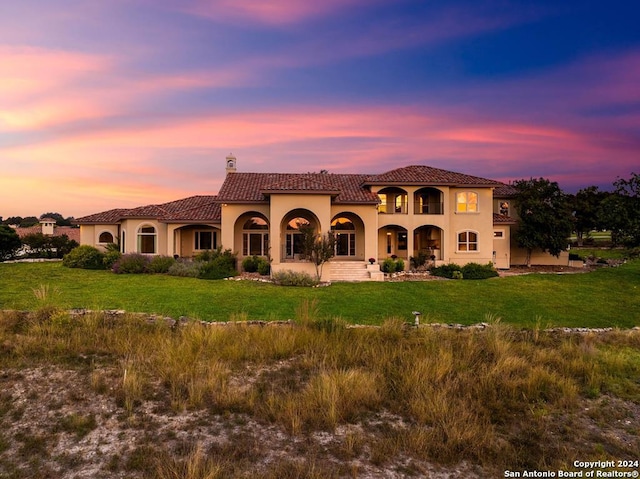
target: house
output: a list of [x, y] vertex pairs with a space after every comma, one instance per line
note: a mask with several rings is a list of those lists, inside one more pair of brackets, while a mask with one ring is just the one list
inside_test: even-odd
[[39, 220], [40, 226], [23, 227], [17, 226], [12, 226], [20, 238], [33, 234], [41, 233], [46, 236], [61, 236], [66, 235], [70, 240], [74, 240], [79, 243], [80, 241], [80, 229], [78, 228], [67, 226], [57, 226], [55, 219], [46, 217]]
[[[511, 242], [512, 229], [517, 225], [511, 204], [516, 190], [500, 182], [422, 165], [406, 166], [377, 175], [316, 173], [238, 173], [236, 157], [226, 157], [226, 177], [217, 196], [195, 196], [167, 203], [130, 209], [115, 209], [77, 219], [81, 232], [81, 243], [102, 247], [118, 241], [123, 253], [133, 252], [191, 257], [199, 252], [221, 246], [237, 253], [240, 259], [254, 255], [270, 257], [272, 271], [289, 270], [312, 272], [314, 267], [303, 258], [301, 226], [309, 225], [322, 234], [331, 231], [336, 237], [335, 256], [323, 271], [323, 279], [380, 279], [378, 263], [391, 256], [404, 259], [408, 268], [410, 258], [422, 253], [434, 258], [436, 263], [494, 263], [497, 268], [508, 268], [526, 255]], [[534, 255], [533, 260], [540, 264], [567, 264], [568, 256], [563, 254], [559, 259], [541, 252]], [[374, 258], [378, 264], [369, 265], [369, 258]]]

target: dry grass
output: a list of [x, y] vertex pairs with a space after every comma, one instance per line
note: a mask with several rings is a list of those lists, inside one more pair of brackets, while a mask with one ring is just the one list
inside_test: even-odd
[[[619, 411], [636, 412], [640, 401], [640, 331], [577, 335], [551, 334], [541, 330], [521, 331], [501, 324], [496, 317], [486, 331], [451, 331], [428, 327], [408, 328], [399, 320], [389, 320], [381, 328], [347, 328], [338, 320], [317, 320], [317, 305], [309, 303], [300, 306], [296, 324], [206, 326], [195, 322], [174, 328], [163, 322], [93, 313], [78, 318], [48, 307], [30, 314], [0, 313], [0, 364], [8, 371], [0, 404], [0, 420], [5, 428], [23, 419], [13, 400], [21, 386], [20, 373], [49, 365], [84, 376], [84, 394], [110, 402], [122, 419], [123, 438], [130, 429], [144, 431], [135, 450], [124, 448], [100, 469], [101, 477], [116, 477], [124, 471], [132, 477], [178, 478], [259, 477], [366, 477], [370, 471], [401, 470], [403, 475], [424, 475], [434, 464], [449, 467], [466, 463], [490, 471], [525, 468], [546, 469], [570, 464], [572, 460], [625, 459], [618, 455], [640, 449], [640, 431], [627, 426], [623, 443], [589, 425], [599, 421], [601, 430], [611, 427], [606, 416], [584, 406], [605, 399], [615, 402]], [[47, 451], [48, 438], [41, 432], [30, 436], [9, 432], [0, 437], [0, 476], [23, 477], [74, 465]], [[65, 410], [50, 434], [76, 435], [74, 441], [88, 441], [112, 418], [91, 411], [89, 399], [84, 410], [69, 409], [64, 399], [36, 396], [22, 399], [26, 408], [35, 400], [47, 410]], [[161, 419], [149, 420], [150, 411], [169, 417], [200, 417], [159, 441]], [[257, 436], [236, 436], [248, 422], [270, 434], [271, 442]], [[182, 439], [215, 423], [221, 428], [198, 443]], [[285, 457], [270, 449], [272, 442], [288, 449]], [[38, 453], [49, 460], [28, 461]], [[212, 437], [232, 438], [222, 445]], [[13, 451], [20, 454], [14, 462], [8, 459]], [[16, 465], [20, 457], [27, 458], [26, 464]]]

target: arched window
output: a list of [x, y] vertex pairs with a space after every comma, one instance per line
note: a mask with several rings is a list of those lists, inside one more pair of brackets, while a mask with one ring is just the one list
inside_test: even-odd
[[149, 254], [155, 254], [156, 250], [157, 236], [155, 227], [151, 226], [143, 226], [138, 230], [137, 239], [138, 253]]
[[335, 246], [335, 256], [355, 256], [356, 252], [356, 232], [354, 223], [349, 219], [345, 217], [340, 217], [331, 222], [331, 227], [336, 241]]
[[243, 256], [251, 256], [255, 255], [260, 256], [268, 256], [269, 240], [269, 227], [266, 221], [260, 217], [252, 217], [243, 224]]
[[98, 242], [104, 244], [109, 243], [113, 243], [114, 239], [112, 233], [108, 232], [102, 232], [99, 236]]
[[464, 231], [457, 234], [457, 250], [461, 252], [476, 251], [478, 250], [478, 236], [477, 232], [473, 231]]
[[478, 194], [474, 192], [458, 192], [456, 195], [456, 212], [463, 213], [478, 212]]
[[384, 214], [407, 214], [408, 211], [407, 206], [407, 192], [399, 188], [386, 188], [377, 193], [380, 203], [378, 207], [378, 212]]

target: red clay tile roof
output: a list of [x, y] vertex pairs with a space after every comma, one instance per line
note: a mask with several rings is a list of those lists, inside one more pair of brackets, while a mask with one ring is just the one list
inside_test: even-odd
[[517, 192], [517, 190], [511, 185], [506, 184], [502, 184], [502, 185], [494, 189], [493, 194], [494, 197], [511, 197], [516, 196]]
[[264, 194], [281, 193], [320, 193], [336, 195], [334, 202], [338, 204], [345, 203], [378, 204], [378, 197], [362, 185], [368, 175], [347, 174], [308, 173], [302, 174], [270, 173], [240, 173], [234, 172], [227, 176], [217, 196], [217, 200], [222, 203], [252, 203], [256, 202], [265, 203], [269, 202]]
[[377, 175], [372, 175], [367, 178], [366, 185], [401, 185], [416, 184], [420, 185], [465, 186], [499, 186], [504, 185], [497, 181], [473, 176], [455, 172], [422, 165], [414, 165], [400, 168], [399, 168]]
[[515, 224], [516, 222], [517, 221], [509, 216], [495, 213], [493, 215], [493, 223], [496, 224]]
[[115, 224], [119, 222], [123, 216], [124, 213], [128, 211], [127, 209], [114, 209], [82, 217], [75, 220], [78, 224]]
[[[54, 231], [53, 236], [61, 236], [66, 235], [70, 240], [74, 240], [79, 243], [80, 241], [80, 229], [67, 226], [54, 226]], [[19, 237], [22, 238], [28, 235], [33, 234], [42, 233], [42, 225], [27, 227], [22, 227], [14, 228]]]
[[290, 175], [282, 181], [265, 186], [261, 191], [263, 194], [278, 193], [323, 193], [336, 195], [341, 192], [336, 189], [336, 185], [329, 181], [325, 181], [323, 177], [328, 175], [318, 175], [308, 174], [306, 175]]
[[79, 218], [75, 220], [78, 224], [114, 224], [124, 219], [131, 218], [153, 218], [163, 222], [170, 222], [174, 221], [187, 222], [196, 222], [219, 223], [221, 218], [220, 213], [220, 208], [216, 201], [216, 196], [212, 195], [200, 195], [186, 198], [158, 205], [151, 205], [143, 206], [131, 209], [115, 209]]

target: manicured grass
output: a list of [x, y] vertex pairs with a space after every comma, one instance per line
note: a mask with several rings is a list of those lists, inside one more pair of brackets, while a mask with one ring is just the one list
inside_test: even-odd
[[[640, 261], [633, 261], [616, 268], [605, 268], [586, 274], [563, 275], [535, 274], [478, 281], [438, 281], [391, 283], [337, 283], [325, 288], [306, 288], [284, 287], [250, 281], [209, 281], [160, 275], [116, 275], [109, 272], [68, 269], [57, 263], [0, 264], [0, 309], [35, 309], [47, 303], [63, 308], [116, 309], [163, 314], [175, 317], [184, 316], [216, 321], [239, 319], [262, 320], [283, 320], [296, 318], [296, 311], [305, 300], [316, 300], [320, 316], [341, 318], [349, 323], [380, 324], [391, 316], [410, 321], [414, 309], [423, 312], [422, 321], [469, 324], [485, 321], [487, 317], [500, 317], [502, 321], [527, 327], [539, 326], [632, 327], [640, 324]], [[38, 299], [33, 291], [43, 289], [46, 299]]]

